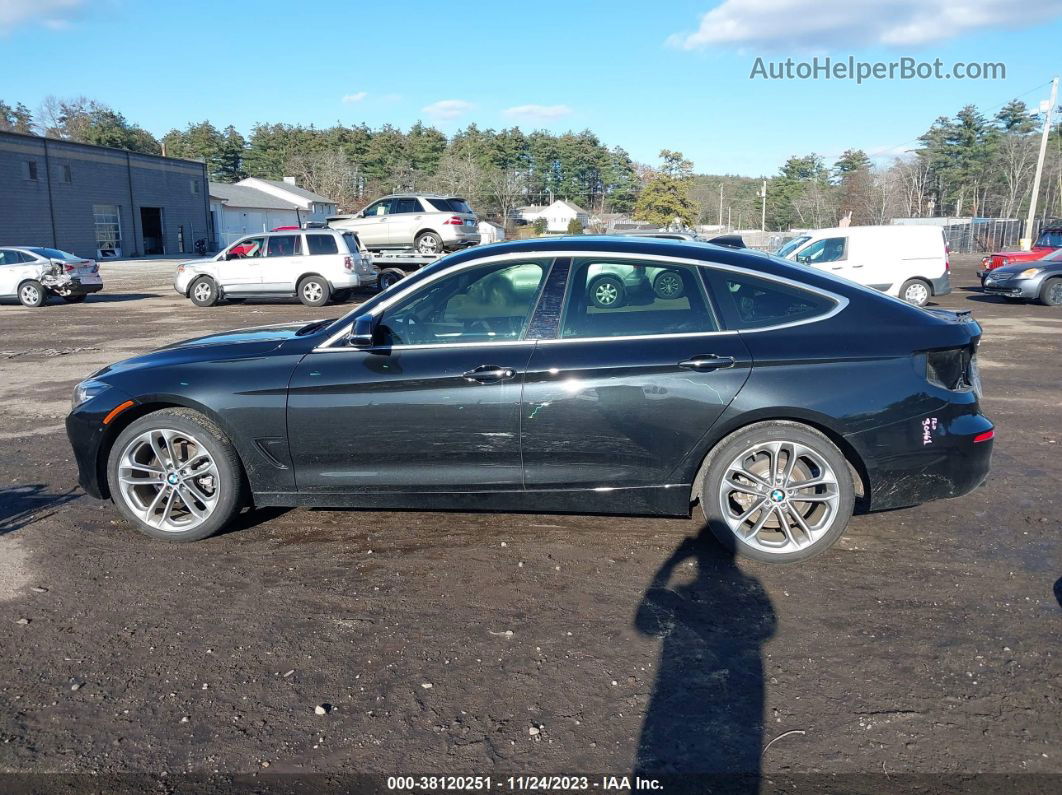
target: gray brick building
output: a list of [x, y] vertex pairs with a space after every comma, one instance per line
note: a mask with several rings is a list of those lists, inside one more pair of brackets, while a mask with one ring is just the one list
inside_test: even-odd
[[208, 183], [205, 163], [136, 153], [0, 131], [0, 245], [35, 245], [59, 248], [86, 257], [99, 259], [157, 254], [181, 255], [193, 252], [196, 239], [214, 240], [209, 221]]

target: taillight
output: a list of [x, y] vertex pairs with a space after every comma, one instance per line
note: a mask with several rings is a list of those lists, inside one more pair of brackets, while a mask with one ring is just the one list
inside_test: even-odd
[[72, 273], [76, 271], [76, 267], [72, 265], [68, 264], [67, 264], [65, 265], [64, 266], [64, 270], [68, 273]]
[[460, 216], [454, 215], [442, 223], [445, 225], [463, 225], [464, 221]]
[[347, 254], [344, 258], [344, 268], [349, 271], [353, 270], [354, 265], [353, 261], [353, 257]]
[[982, 433], [975, 436], [973, 440], [974, 443], [979, 443], [983, 442], [988, 441], [994, 438], [995, 433], [994, 429]]

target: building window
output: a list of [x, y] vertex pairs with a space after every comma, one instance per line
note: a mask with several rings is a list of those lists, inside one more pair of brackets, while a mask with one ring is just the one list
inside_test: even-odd
[[26, 162], [26, 178], [33, 181], [38, 181], [38, 165], [36, 161], [31, 160]]
[[191, 191], [193, 195], [198, 195], [200, 191], [200, 185], [198, 180], [190, 180], [191, 187]]
[[72, 173], [70, 165], [62, 165], [62, 179], [64, 183], [72, 183]]
[[121, 242], [120, 211], [118, 205], [93, 205], [95, 230], [97, 245], [97, 254], [99, 258], [113, 258], [122, 256]]

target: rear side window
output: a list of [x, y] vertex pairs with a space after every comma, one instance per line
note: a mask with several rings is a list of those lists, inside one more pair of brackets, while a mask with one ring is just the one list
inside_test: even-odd
[[302, 255], [301, 237], [298, 235], [282, 235], [268, 238], [267, 256], [272, 257], [282, 257]]
[[705, 277], [728, 328], [735, 329], [751, 329], [805, 320], [828, 313], [835, 305], [830, 299], [800, 288], [749, 275], [705, 269]]
[[569, 280], [568, 296], [561, 324], [560, 336], [566, 338], [585, 338], [652, 335], [717, 331], [718, 327], [706, 302], [695, 267], [658, 261], [608, 260], [593, 258], [581, 258], [574, 261]]
[[331, 235], [317, 234], [307, 234], [306, 237], [309, 255], [325, 255], [338, 253], [338, 248], [335, 237]]
[[416, 198], [400, 198], [393, 201], [393, 207], [392, 212], [402, 214], [414, 213], [421, 212], [420, 204]]

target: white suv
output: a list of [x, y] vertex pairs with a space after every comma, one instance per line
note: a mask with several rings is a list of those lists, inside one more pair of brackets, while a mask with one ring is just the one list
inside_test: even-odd
[[277, 231], [248, 236], [232, 244], [212, 259], [192, 261], [178, 264], [173, 288], [199, 306], [213, 306], [220, 300], [238, 302], [251, 297], [274, 297], [297, 296], [304, 305], [321, 306], [332, 300], [343, 302], [354, 288], [376, 285], [379, 273], [370, 256], [361, 246], [357, 234], [327, 229]]

